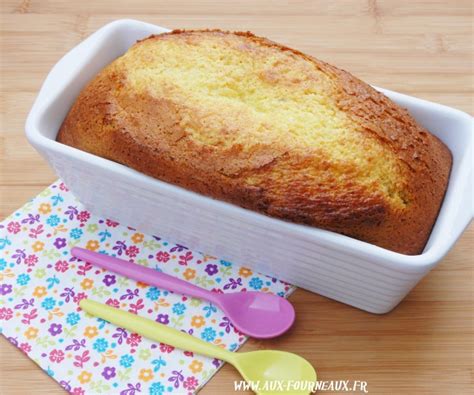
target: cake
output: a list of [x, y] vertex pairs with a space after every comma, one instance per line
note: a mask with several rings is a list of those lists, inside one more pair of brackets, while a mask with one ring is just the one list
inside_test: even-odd
[[349, 73], [295, 50], [246, 32], [227, 32], [216, 30], [176, 31], [140, 40], [124, 54], [106, 67], [83, 89], [64, 120], [57, 138], [59, 142], [122, 164], [166, 182], [273, 217], [335, 232], [404, 254], [420, 254], [424, 248], [436, 219], [446, 190], [452, 161], [450, 151], [440, 140], [416, 122], [412, 116], [389, 99]]

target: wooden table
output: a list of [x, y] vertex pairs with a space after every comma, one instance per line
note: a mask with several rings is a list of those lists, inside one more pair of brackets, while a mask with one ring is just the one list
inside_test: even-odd
[[[2, 0], [1, 24], [0, 220], [54, 180], [55, 176], [45, 162], [27, 143], [23, 130], [26, 115], [49, 69], [68, 50], [105, 23], [120, 18], [134, 18], [172, 28], [194, 28], [217, 27], [234, 30], [249, 30], [306, 52], [350, 71], [370, 83], [458, 108], [472, 114], [472, 8], [470, 0], [444, 1], [349, 1], [285, 1], [261, 2], [250, 0], [231, 2], [208, 0], [147, 1], [55, 0]], [[267, 341], [250, 340], [244, 347], [246, 351], [268, 347], [299, 353], [313, 363], [321, 380], [366, 380], [371, 394], [472, 394], [473, 312], [473, 249], [474, 229], [472, 225], [441, 264], [419, 284], [404, 302], [388, 315], [375, 316], [299, 289], [291, 298], [298, 313], [296, 325], [290, 332], [277, 340]], [[2, 338], [0, 342], [0, 394], [44, 393], [59, 394], [63, 391], [28, 359]], [[202, 391], [203, 394], [231, 393], [238, 374], [229, 366], [225, 366]]]

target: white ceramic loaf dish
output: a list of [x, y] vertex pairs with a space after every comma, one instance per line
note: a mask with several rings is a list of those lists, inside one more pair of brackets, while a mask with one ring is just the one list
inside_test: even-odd
[[424, 252], [416, 256], [403, 255], [331, 232], [278, 220], [223, 202], [208, 198], [149, 177], [124, 166], [61, 144], [55, 141], [58, 130], [69, 109], [86, 83], [105, 66], [122, 54], [138, 39], [167, 31], [167, 29], [134, 20], [119, 20], [104, 26], [66, 54], [53, 68], [44, 83], [27, 120], [26, 130], [29, 141], [49, 162], [59, 176], [86, 207], [96, 214], [204, 252], [279, 278], [300, 287], [373, 313], [386, 313], [397, 305], [427, 272], [443, 258], [473, 218], [473, 185], [472, 158], [473, 146], [472, 117], [460, 111], [386, 90], [380, 90], [403, 107], [407, 108], [418, 121], [447, 144], [453, 153], [454, 161], [448, 189], [440, 214]]

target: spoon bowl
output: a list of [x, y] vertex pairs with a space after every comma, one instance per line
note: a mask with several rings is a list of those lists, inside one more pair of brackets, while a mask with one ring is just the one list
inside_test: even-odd
[[248, 292], [243, 292], [224, 294], [213, 294], [214, 302], [222, 309], [233, 324], [240, 331], [255, 338], [270, 338], [278, 336], [287, 331], [293, 323], [295, 318], [295, 312], [293, 306], [285, 299], [274, 295], [261, 292]]
[[316, 372], [309, 362], [298, 355], [286, 352], [274, 350], [262, 350], [250, 352], [240, 353], [235, 353], [234, 366], [248, 383], [258, 383], [258, 388], [253, 388], [254, 391], [263, 395], [283, 393], [300, 394], [307, 394], [313, 392], [316, 384], [317, 378]]

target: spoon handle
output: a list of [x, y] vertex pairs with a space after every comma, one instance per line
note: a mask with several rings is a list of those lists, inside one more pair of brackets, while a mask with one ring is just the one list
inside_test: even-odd
[[124, 276], [144, 283], [181, 294], [212, 301], [215, 299], [211, 292], [180, 279], [174, 277], [145, 266], [132, 263], [121, 259], [98, 253], [78, 247], [74, 247], [71, 251], [72, 255], [84, 261]]
[[224, 349], [204, 341], [185, 333], [156, 322], [122, 310], [94, 301], [87, 299], [80, 300], [80, 307], [85, 311], [94, 316], [107, 321], [115, 325], [126, 329], [131, 332], [139, 334], [154, 341], [164, 343], [180, 349], [211, 357], [220, 359], [230, 363], [233, 357], [232, 353]]

